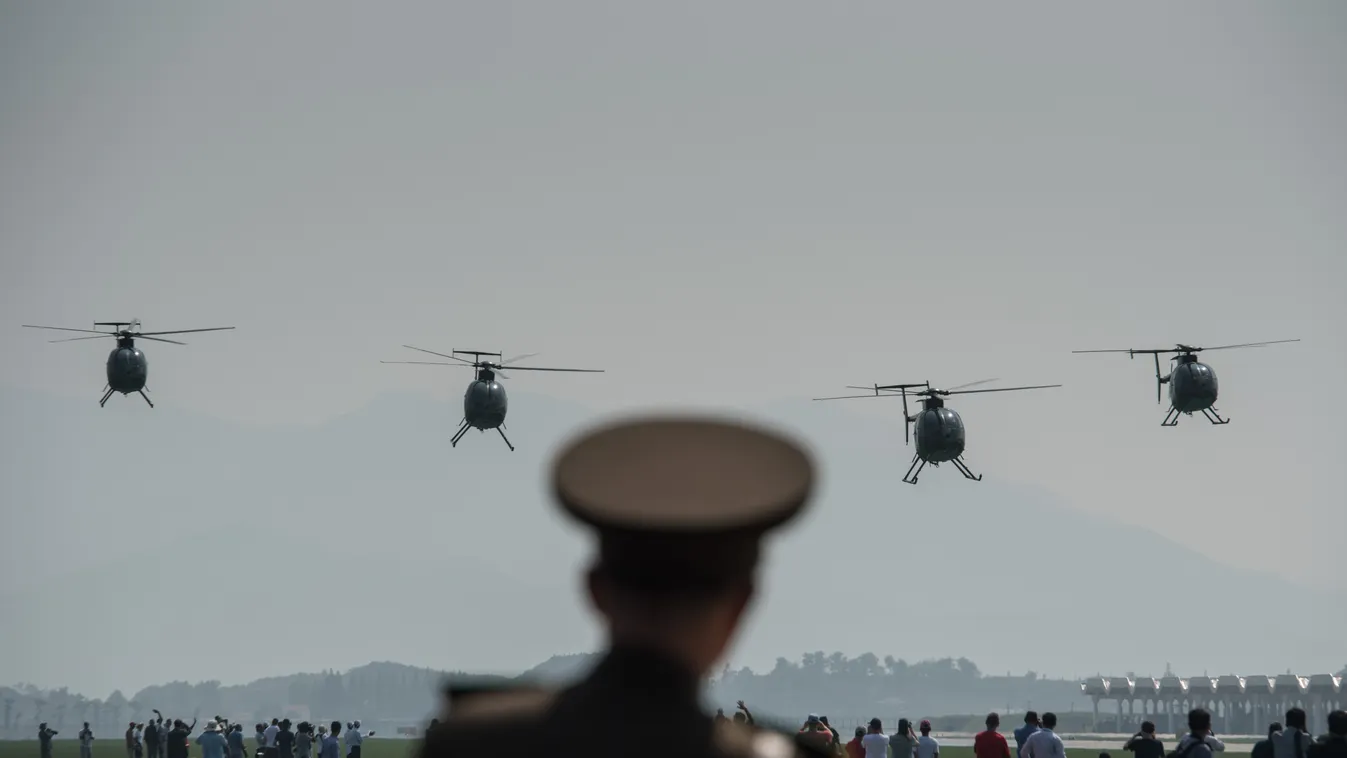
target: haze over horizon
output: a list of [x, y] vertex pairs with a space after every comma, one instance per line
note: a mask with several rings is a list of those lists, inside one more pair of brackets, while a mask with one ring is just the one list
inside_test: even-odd
[[[250, 603], [238, 581], [290, 583], [320, 596], [333, 576], [372, 591], [408, 570], [408, 584], [376, 601], [388, 615], [421, 604], [447, 570], [482, 585], [451, 590], [483, 612], [465, 625], [459, 645], [499, 643], [479, 657], [490, 668], [527, 665], [597, 644], [570, 577], [587, 543], [548, 508], [542, 483], [550, 453], [569, 432], [612, 413], [651, 406], [741, 410], [811, 434], [829, 487], [806, 522], [774, 551], [762, 605], [730, 659], [756, 668], [810, 650], [972, 657], [986, 671], [1034, 669], [1060, 676], [1163, 668], [1342, 667], [1347, 645], [1251, 626], [1245, 615], [1278, 592], [1319, 601], [1299, 615], [1313, 624], [1347, 608], [1346, 454], [1347, 134], [1347, 5], [1236, 3], [1086, 7], [1060, 2], [962, 9], [864, 2], [826, 8], [802, 1], [649, 7], [598, 2], [380, 6], [357, 3], [194, 6], [142, 0], [110, 6], [47, 2], [11, 6], [0, 21], [0, 316], [3, 465], [0, 580], [5, 632], [26, 643], [0, 654], [0, 678], [103, 690], [191, 675], [224, 680], [389, 659], [444, 668], [473, 657], [445, 640], [447, 618], [407, 609], [423, 628], [270, 639], [254, 619], [229, 622], [238, 647], [200, 649], [226, 632], [183, 620], [153, 626], [134, 598], [151, 581], [199, 598], [210, 579]], [[851, 384], [923, 380], [947, 387], [993, 376], [1006, 385], [1064, 383], [1062, 389], [961, 398], [976, 484], [944, 466], [907, 487], [898, 403], [810, 404]], [[476, 433], [447, 449], [467, 371], [377, 363], [415, 358], [401, 345], [536, 352], [538, 365], [607, 369], [600, 375], [519, 374], [510, 379], [513, 452]], [[1221, 377], [1220, 428], [1194, 417], [1162, 430], [1150, 360], [1070, 355], [1071, 349], [1214, 345], [1291, 338], [1303, 343], [1205, 354]], [[237, 325], [178, 345], [147, 344], [154, 411], [134, 396], [96, 407], [109, 343], [52, 344], [22, 323], [76, 327], [133, 317], [150, 330]], [[1219, 584], [1221, 636], [1208, 657], [1191, 641], [1129, 643], [1121, 598], [1179, 609], [1189, 586], [1164, 584], [1169, 570]], [[1048, 632], [1021, 618], [961, 616], [982, 583], [1021, 577], [1062, 609], [1064, 629]], [[894, 603], [868, 630], [798, 614], [790, 603], [802, 591], [862, 604], [868, 590]], [[97, 600], [102, 659], [77, 649], [91, 629], [68, 594], [116, 577], [136, 582], [123, 598]], [[164, 656], [132, 666], [108, 658], [133, 631]], [[511, 598], [560, 614], [554, 635], [530, 632]], [[276, 565], [211, 558], [216, 536], [236, 551], [274, 549]], [[994, 544], [996, 534], [1032, 535], [1035, 527], [1091, 544]], [[900, 632], [916, 602], [943, 624], [944, 635]], [[1087, 630], [1108, 638], [1097, 667], [1070, 638]], [[358, 534], [370, 567], [330, 568]], [[154, 550], [149, 524], [184, 539]], [[989, 552], [967, 562], [958, 547], [971, 539]], [[981, 535], [960, 513], [997, 525]], [[502, 635], [487, 610], [511, 618]]]

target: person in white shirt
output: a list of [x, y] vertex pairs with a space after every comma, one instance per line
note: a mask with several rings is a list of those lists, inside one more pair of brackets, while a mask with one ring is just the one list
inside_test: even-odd
[[277, 735], [280, 731], [278, 719], [273, 719], [270, 725], [264, 730], [263, 735], [264, 742], [263, 753], [266, 758], [277, 758], [278, 754], [277, 741]]
[[939, 742], [934, 738], [929, 735], [932, 729], [931, 724], [929, 720], [921, 720], [919, 727], [920, 735], [917, 740], [915, 751], [916, 758], [936, 758], [940, 755]]
[[873, 718], [869, 723], [868, 732], [862, 737], [861, 744], [865, 752], [865, 758], [888, 758], [889, 737], [882, 731], [882, 722], [877, 718]]
[[345, 737], [348, 758], [361, 758], [361, 748], [365, 737], [374, 735], [373, 730], [366, 736], [360, 729], [361, 723], [358, 719], [349, 724]]
[[1030, 735], [1026, 740], [1020, 752], [1020, 758], [1066, 758], [1065, 749], [1061, 739], [1054, 732], [1057, 720], [1055, 713], [1046, 712], [1042, 714], [1040, 729]]
[[1293, 707], [1285, 713], [1285, 729], [1270, 737], [1275, 758], [1306, 758], [1309, 748], [1315, 741], [1307, 727], [1307, 716], [1304, 710], [1298, 707]]

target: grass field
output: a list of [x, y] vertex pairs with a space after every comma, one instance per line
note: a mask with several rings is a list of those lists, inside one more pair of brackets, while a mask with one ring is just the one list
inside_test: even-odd
[[[409, 739], [366, 739], [362, 753], [363, 758], [407, 758], [416, 743]], [[0, 741], [0, 758], [39, 758], [39, 748], [36, 740], [21, 741]], [[74, 740], [55, 740], [53, 744], [53, 758], [79, 758], [78, 742]], [[118, 743], [95, 744], [93, 758], [125, 758], [125, 751]], [[973, 758], [972, 747], [960, 746], [943, 746], [941, 752], [942, 758]], [[1101, 748], [1067, 747], [1067, 758], [1098, 758]], [[1121, 750], [1119, 745], [1110, 743], [1106, 750], [1115, 758], [1131, 755]], [[200, 749], [193, 746], [190, 758], [200, 758]]]

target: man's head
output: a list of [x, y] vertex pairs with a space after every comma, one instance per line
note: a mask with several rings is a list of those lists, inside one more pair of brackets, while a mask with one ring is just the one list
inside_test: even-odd
[[923, 736], [928, 735], [932, 728], [930, 720], [922, 720], [919, 726], [919, 730]]
[[988, 730], [996, 730], [1000, 724], [999, 714], [994, 712], [987, 715], [985, 720], [985, 724]]
[[882, 733], [882, 721], [878, 718], [872, 718], [869, 722], [868, 726], [871, 733]]
[[747, 723], [747, 718], [744, 713], [740, 711], [733, 714], [732, 720], [738, 724], [743, 724]]
[[1298, 729], [1302, 731], [1307, 731], [1307, 719], [1306, 712], [1302, 709], [1298, 707], [1293, 707], [1286, 712], [1286, 726]]
[[867, 732], [865, 727], [857, 726], [854, 731], [854, 737], [859, 739], [865, 736]]
[[1039, 716], [1037, 712], [1032, 710], [1030, 710], [1025, 713], [1024, 722], [1027, 725], [1037, 726], [1039, 723]]
[[90, 728], [89, 727], [89, 722], [83, 722], [83, 727], [86, 729]]
[[1268, 732], [1269, 739], [1270, 738], [1277, 733], [1283, 731], [1284, 727], [1281, 722], [1274, 721], [1269, 725]]
[[1347, 711], [1341, 710], [1336, 710], [1328, 714], [1327, 720], [1328, 730], [1330, 734], [1338, 737], [1347, 737]]
[[1154, 723], [1150, 721], [1143, 721], [1141, 725], [1141, 733], [1148, 735], [1154, 735], [1156, 727]]
[[1211, 727], [1211, 713], [1204, 708], [1199, 707], [1189, 711], [1187, 719], [1189, 730], [1195, 734], [1204, 734], [1210, 731]]
[[331, 734], [335, 736], [339, 735], [342, 729], [342, 725], [340, 721], [333, 721], [330, 726], [331, 728]]
[[1055, 729], [1057, 722], [1057, 718], [1055, 713], [1049, 712], [1042, 713], [1041, 726], [1049, 730]]
[[632, 643], [658, 648], [679, 659], [700, 674], [710, 668], [728, 646], [754, 594], [754, 581], [762, 536], [796, 516], [808, 500], [813, 484], [813, 464], [804, 449], [775, 433], [737, 423], [704, 419], [655, 418], [618, 423], [586, 433], [563, 449], [553, 466], [553, 490], [566, 512], [597, 532], [599, 550], [586, 578], [589, 599], [605, 621], [613, 644]]

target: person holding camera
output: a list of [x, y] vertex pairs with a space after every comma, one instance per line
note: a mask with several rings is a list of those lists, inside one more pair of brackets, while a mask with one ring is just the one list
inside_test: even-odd
[[1163, 743], [1157, 737], [1155, 733], [1156, 728], [1154, 723], [1150, 721], [1143, 721], [1140, 731], [1130, 738], [1128, 742], [1123, 746], [1125, 750], [1132, 752], [1136, 758], [1164, 758], [1165, 753]]
[[83, 722], [83, 726], [78, 735], [80, 750], [80, 758], [92, 758], [92, 749], [94, 741], [94, 734], [90, 726], [89, 722]]

